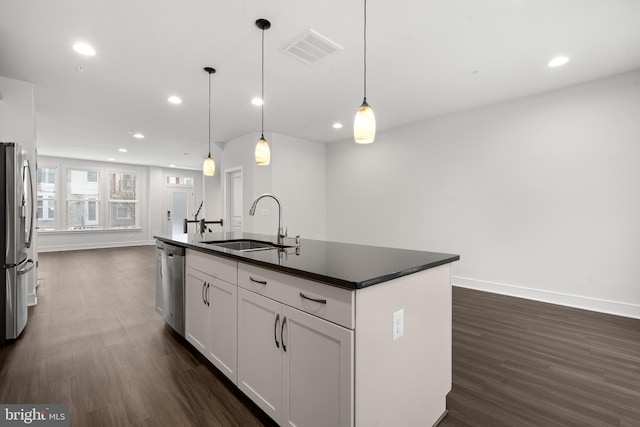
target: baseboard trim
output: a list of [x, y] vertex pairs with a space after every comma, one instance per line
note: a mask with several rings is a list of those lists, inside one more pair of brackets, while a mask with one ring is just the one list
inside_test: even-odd
[[137, 241], [117, 242], [93, 243], [64, 245], [43, 246], [38, 245], [37, 253], [65, 251], [80, 250], [93, 249], [100, 249], [118, 247], [144, 246], [148, 245], [155, 244], [155, 241], [153, 242], [146, 240], [141, 240]]
[[452, 284], [455, 286], [483, 291], [560, 305], [631, 318], [640, 319], [640, 305], [631, 304], [620, 302], [562, 293], [512, 285], [456, 276], [452, 276]]

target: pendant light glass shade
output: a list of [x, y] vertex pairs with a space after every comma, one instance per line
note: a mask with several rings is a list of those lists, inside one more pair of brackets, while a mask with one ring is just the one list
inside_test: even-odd
[[376, 130], [375, 116], [372, 109], [366, 101], [367, 79], [366, 46], [366, 40], [367, 18], [366, 19], [367, 4], [366, 0], [364, 0], [364, 65], [363, 69], [364, 73], [364, 96], [362, 105], [358, 109], [354, 121], [354, 139], [356, 143], [362, 144], [366, 144], [374, 142]]
[[354, 138], [356, 143], [363, 144], [371, 143], [375, 140], [376, 127], [375, 116], [372, 109], [365, 100], [361, 106], [359, 107], [354, 120]]
[[211, 75], [217, 71], [210, 67], [205, 67], [204, 69], [209, 75], [209, 110], [209, 152], [207, 157], [203, 163], [203, 174], [206, 176], [215, 176], [215, 162], [211, 155], [210, 151], [211, 145]]
[[271, 156], [270, 152], [270, 148], [267, 142], [264, 138], [264, 136], [261, 136], [260, 140], [257, 142], [255, 150], [255, 157], [257, 165], [269, 165]]
[[204, 160], [203, 167], [203, 174], [206, 176], [214, 176], [216, 168], [214, 159], [210, 155]]
[[262, 87], [261, 92], [261, 137], [256, 145], [255, 152], [255, 159], [257, 165], [265, 166], [270, 164], [271, 155], [270, 152], [270, 148], [264, 136], [264, 30], [271, 28], [271, 23], [265, 19], [258, 19], [255, 23], [258, 28], [262, 30], [262, 58], [261, 81]]

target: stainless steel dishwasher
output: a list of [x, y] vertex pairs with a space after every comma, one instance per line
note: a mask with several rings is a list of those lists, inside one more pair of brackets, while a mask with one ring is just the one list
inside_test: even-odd
[[168, 324], [178, 333], [184, 337], [185, 333], [184, 295], [185, 281], [185, 252], [184, 248], [158, 241], [156, 242], [156, 254], [160, 261], [160, 267], [157, 273], [156, 305], [157, 309], [161, 307], [164, 320]]

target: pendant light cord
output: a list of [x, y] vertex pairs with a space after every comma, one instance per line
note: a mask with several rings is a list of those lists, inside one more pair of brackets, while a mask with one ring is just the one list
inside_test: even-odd
[[208, 119], [209, 117], [209, 152], [208, 157], [211, 157], [210, 149], [211, 143], [211, 73], [209, 73], [209, 103], [208, 108], [209, 114]]
[[364, 102], [366, 103], [367, 80], [367, 60], [366, 62], [367, 54], [367, 40], [366, 36], [367, 30], [367, 2], [368, 1], [364, 0], [364, 37], [363, 35], [364, 41]]
[[261, 136], [263, 140], [264, 138], [264, 83], [264, 26], [262, 29], [262, 64], [261, 75], [262, 79], [261, 83], [262, 87], [261, 96], [262, 103], [261, 104]]

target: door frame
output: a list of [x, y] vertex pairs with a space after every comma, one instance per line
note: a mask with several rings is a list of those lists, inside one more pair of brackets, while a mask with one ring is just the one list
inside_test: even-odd
[[231, 168], [225, 169], [222, 177], [223, 185], [222, 183], [223, 191], [223, 213], [225, 226], [223, 231], [232, 231], [230, 208], [230, 189], [231, 175], [240, 172], [240, 183], [242, 190], [241, 210], [243, 213], [243, 231], [244, 229], [244, 175], [242, 166], [238, 166]]

